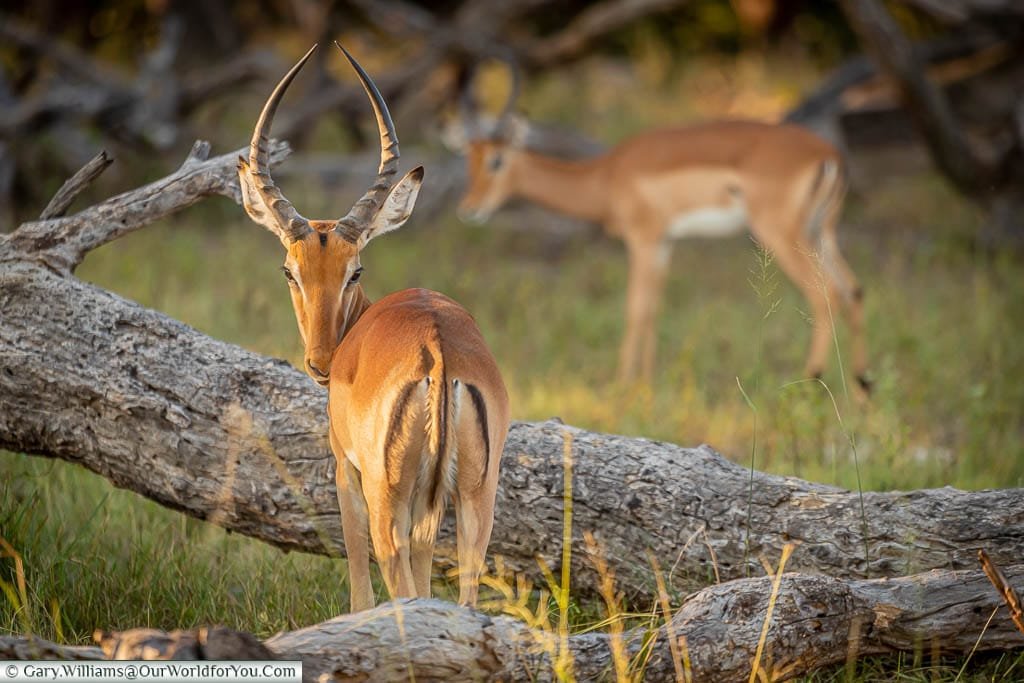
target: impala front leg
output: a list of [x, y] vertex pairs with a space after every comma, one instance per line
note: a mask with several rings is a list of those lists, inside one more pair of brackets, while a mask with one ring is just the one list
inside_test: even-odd
[[335, 446], [335, 440], [332, 433], [331, 443], [337, 463], [336, 472], [336, 481], [350, 581], [350, 608], [353, 613], [372, 608], [374, 604], [374, 596], [369, 573], [368, 524], [368, 511], [361, 487], [360, 475], [343, 451]]
[[626, 328], [620, 352], [618, 378], [620, 382], [630, 382], [637, 378], [637, 367], [640, 366], [640, 378], [648, 382], [652, 375], [656, 348], [655, 319], [668, 265], [669, 247], [659, 242], [654, 243], [634, 241], [626, 241], [629, 260], [629, 267], [626, 303]]

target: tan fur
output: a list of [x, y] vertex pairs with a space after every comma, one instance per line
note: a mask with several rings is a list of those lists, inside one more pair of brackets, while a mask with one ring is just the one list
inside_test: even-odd
[[[304, 369], [318, 383], [329, 388], [329, 439], [337, 464], [336, 480], [351, 581], [352, 611], [373, 607], [374, 597], [370, 582], [368, 540], [372, 545], [391, 597], [430, 596], [430, 572], [436, 531], [448, 497], [454, 495], [457, 519], [461, 602], [473, 605], [492, 524], [499, 462], [509, 424], [508, 396], [498, 368], [472, 317], [453, 300], [430, 290], [412, 289], [394, 293], [372, 305], [355, 276], [361, 271], [359, 253], [373, 239], [401, 227], [411, 215], [424, 175], [420, 166], [393, 183], [399, 160], [397, 134], [383, 98], [369, 76], [349, 53], [344, 54], [355, 70], [373, 107], [382, 144], [377, 180], [343, 219], [329, 221], [304, 219], [271, 180], [267, 148], [273, 116], [286, 89], [313, 52], [315, 45], [281, 80], [265, 104], [254, 131], [248, 160], [240, 158], [238, 170], [246, 214], [279, 237], [287, 252], [284, 267], [305, 352]], [[474, 439], [470, 426], [484, 433], [474, 411], [459, 410], [459, 385], [472, 386], [475, 398], [488, 414], [488, 440]]]
[[[288, 247], [287, 267], [294, 270], [302, 288], [292, 285], [292, 297], [307, 352], [307, 365], [319, 369], [324, 352], [330, 360], [326, 380], [313, 375], [329, 388], [330, 442], [338, 463], [337, 482], [351, 581], [352, 611], [373, 607], [367, 540], [371, 542], [391, 597], [430, 596], [430, 569], [435, 538], [446, 500], [454, 496], [458, 523], [461, 603], [475, 603], [476, 586], [489, 540], [500, 457], [509, 422], [508, 397], [500, 372], [474, 320], [461, 306], [439, 293], [417, 288], [394, 293], [371, 305], [359, 284], [343, 287], [359, 264], [358, 247], [327, 230], [325, 246], [320, 245], [319, 230]], [[473, 411], [462, 410], [462, 420], [453, 420], [452, 381], [479, 387], [492, 420], [490, 452], [483, 452]], [[398, 400], [406, 399], [399, 421], [391, 423]], [[486, 474], [479, 471], [483, 462], [490, 463]], [[456, 471], [452, 488], [450, 470]]]
[[[472, 318], [459, 305], [434, 291], [415, 289], [395, 293], [368, 307], [338, 348], [331, 367], [330, 401], [331, 441], [339, 460], [358, 471], [365, 500], [377, 502], [368, 512], [369, 533], [391, 597], [429, 596], [429, 563], [444, 501], [451, 493], [455, 497], [461, 577], [460, 602], [474, 603], [477, 579], [489, 538], [500, 456], [508, 426], [507, 394], [500, 374]], [[394, 460], [385, 462], [388, 421], [394, 407], [394, 396], [380, 392], [381, 386], [396, 387], [405, 380], [430, 377], [429, 389], [409, 400], [413, 417], [401, 427], [405, 445]], [[459, 422], [452, 419], [452, 380], [481, 387], [489, 412], [494, 414], [489, 454], [481, 451], [475, 418], [463, 408]], [[354, 565], [351, 553], [353, 610], [373, 605], [368, 580]], [[346, 547], [351, 547], [349, 538], [361, 524], [354, 517], [345, 520]], [[454, 490], [449, 490], [449, 458], [457, 458]], [[491, 465], [482, 477], [479, 468], [485, 460]], [[447, 382], [448, 398], [442, 403], [440, 396]], [[427, 356], [435, 361], [432, 367], [423, 366]], [[443, 443], [439, 436], [441, 428], [447, 433]]]
[[775, 255], [776, 263], [807, 297], [815, 323], [804, 372], [811, 376], [821, 374], [828, 360], [833, 317], [844, 313], [852, 336], [854, 372], [863, 382], [867, 364], [863, 332], [863, 312], [858, 281], [838, 250], [835, 233], [845, 189], [840, 155], [828, 142], [797, 126], [723, 120], [695, 126], [646, 132], [624, 141], [602, 156], [580, 161], [565, 161], [546, 157], [500, 140], [471, 141], [467, 154], [469, 184], [459, 208], [462, 215], [484, 220], [510, 197], [519, 196], [573, 216], [601, 223], [607, 232], [624, 240], [630, 261], [626, 306], [626, 330], [620, 350], [619, 379], [651, 378], [655, 353], [655, 322], [668, 269], [672, 238], [689, 235], [722, 236], [730, 233], [733, 221], [745, 219], [752, 235]]

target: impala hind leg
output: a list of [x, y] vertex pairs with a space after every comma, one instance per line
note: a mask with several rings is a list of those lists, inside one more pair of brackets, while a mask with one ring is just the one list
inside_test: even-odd
[[418, 537], [415, 530], [411, 545], [411, 560], [413, 580], [417, 597], [431, 598], [432, 561], [434, 552], [436, 534], [436, 530], [432, 537], [426, 538]]
[[455, 497], [457, 528], [457, 545], [459, 576], [459, 605], [476, 606], [479, 587], [479, 578], [483, 570], [493, 524], [494, 504], [497, 479], [460, 488]]
[[369, 526], [375, 554], [384, 581], [391, 599], [410, 597], [416, 597], [417, 593], [411, 566], [411, 549], [410, 545], [411, 527], [410, 511], [406, 505], [389, 505], [382, 500], [383, 505], [369, 510]]
[[868, 378], [868, 365], [864, 327], [863, 290], [856, 276], [839, 251], [834, 232], [829, 230], [822, 238], [822, 255], [829, 271], [836, 283], [842, 299], [842, 310], [849, 330], [851, 341], [852, 368], [860, 390], [866, 394], [870, 392], [871, 384]]
[[780, 236], [772, 239], [770, 231], [766, 233], [767, 239], [762, 238], [761, 233], [755, 233], [765, 247], [771, 251], [779, 267], [800, 290], [811, 308], [812, 322], [812, 333], [810, 346], [804, 369], [805, 377], [820, 377], [826, 367], [834, 333], [834, 317], [840, 314], [840, 303], [836, 287], [823, 268], [820, 254], [815, 253], [809, 244], [802, 239], [786, 240], [781, 231], [773, 233]]
[[368, 512], [366, 502], [362, 492], [359, 473], [342, 450], [335, 445], [335, 440], [332, 433], [331, 444], [336, 460], [336, 481], [339, 505], [341, 513], [343, 534], [349, 571], [350, 587], [350, 610], [354, 612], [372, 608], [374, 604], [374, 596], [369, 573], [368, 526]]
[[413, 525], [411, 537], [411, 560], [413, 579], [417, 597], [431, 597], [432, 562], [436, 538], [444, 508], [444, 501], [431, 499], [429, 487], [422, 487], [422, 490], [418, 490], [413, 505]]
[[483, 570], [492, 528], [500, 458], [504, 443], [505, 429], [497, 433], [493, 426], [497, 420], [488, 415], [488, 408], [480, 391], [474, 385], [457, 382], [455, 424], [456, 448], [455, 503], [459, 576], [459, 604], [473, 606], [477, 602], [479, 577]]

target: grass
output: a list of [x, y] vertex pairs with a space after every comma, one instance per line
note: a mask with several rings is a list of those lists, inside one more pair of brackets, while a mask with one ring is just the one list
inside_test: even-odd
[[[867, 330], [876, 388], [871, 403], [859, 404], [843, 396], [836, 357], [824, 379], [837, 401], [819, 384], [799, 381], [810, 330], [799, 293], [779, 274], [766, 316], [765, 301], [747, 280], [762, 259], [748, 239], [684, 242], [676, 247], [660, 325], [658, 371], [652, 386], [624, 390], [612, 383], [621, 332], [626, 266], [622, 245], [591, 232], [558, 236], [515, 229], [499, 214], [488, 228], [466, 227], [447, 215], [431, 225], [414, 220], [401, 232], [374, 242], [362, 259], [371, 297], [413, 285], [434, 288], [460, 300], [477, 318], [506, 376], [516, 419], [539, 420], [554, 416], [581, 427], [693, 445], [702, 442], [759, 469], [857, 489], [872, 490], [909, 489], [949, 485], [970, 489], [1024, 486], [1024, 349], [1019, 342], [1024, 312], [1024, 264], [1007, 256], [981, 256], [966, 247], [981, 218], [929, 173], [919, 173], [851, 199], [844, 218], [843, 249], [866, 288]], [[0, 557], [0, 579], [13, 588], [0, 597], [0, 632], [33, 633], [71, 643], [87, 642], [94, 628], [156, 627], [169, 629], [216, 622], [266, 635], [329, 618], [347, 609], [345, 562], [281, 552], [160, 508], [66, 463], [0, 453], [0, 533], [24, 561], [26, 599], [20, 597], [13, 560]], [[212, 335], [269, 355], [299, 361], [301, 345], [280, 271], [281, 246], [225, 201], [212, 201], [95, 251], [80, 268], [78, 276], [172, 315]], [[629, 102], [601, 100], [608, 92], [589, 90], [580, 105], [605, 114], [588, 132], [610, 140], [649, 121], [669, 120], [664, 70], [656, 54], [640, 56], [639, 87], [651, 95], [641, 115], [630, 118]], [[964, 661], [934, 661], [921, 653], [871, 660], [809, 676], [807, 681], [954, 680]], [[547, 594], [511, 591], [507, 597], [539, 624], [567, 620], [572, 629], [605, 626], [620, 613], [610, 586], [603, 605], [568, 603], [556, 588], [570, 583], [564, 576]], [[723, 111], [773, 102], [771, 92], [752, 88], [739, 97], [709, 75], [687, 72], [677, 77], [697, 81], [706, 97], [686, 111], [697, 116], [719, 99]], [[1024, 676], [1024, 654], [974, 655], [960, 680], [1009, 680]], [[286, 189], [306, 215], [337, 215], [332, 192], [295, 181]], [[558, 83], [545, 82], [529, 93], [528, 104], [541, 118], [558, 119], [551, 101]], [[741, 66], [755, 82], [764, 69], [756, 61]], [[665, 608], [652, 604], [651, 624]], [[841, 325], [838, 349], [846, 349]]]

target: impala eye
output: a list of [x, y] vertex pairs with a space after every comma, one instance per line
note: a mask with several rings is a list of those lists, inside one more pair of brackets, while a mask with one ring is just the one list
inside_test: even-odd
[[290, 283], [288, 284], [297, 285], [297, 282], [290, 270], [286, 266], [282, 266], [281, 269], [286, 279]]
[[363, 269], [360, 265], [352, 275], [348, 283], [350, 286], [358, 282], [360, 278], [363, 271]]
[[499, 154], [495, 154], [490, 160], [489, 167], [491, 171], [496, 171], [500, 169], [503, 163], [503, 155]]

